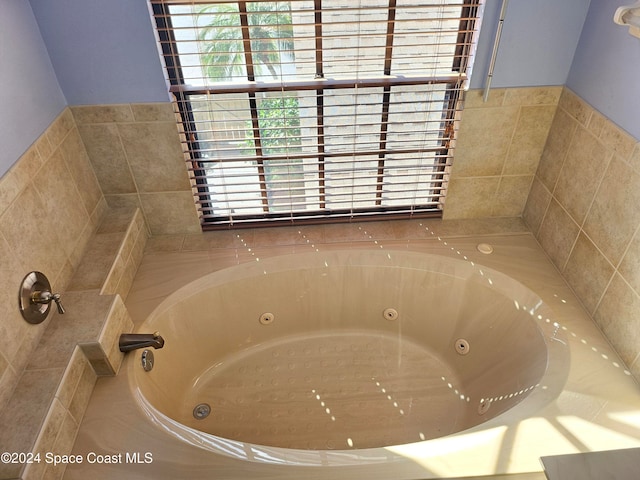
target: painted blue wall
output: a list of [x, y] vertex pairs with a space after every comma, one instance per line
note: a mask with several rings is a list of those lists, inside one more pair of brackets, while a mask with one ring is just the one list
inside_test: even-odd
[[600, 0], [592, 2], [567, 82], [568, 87], [619, 126], [640, 140], [640, 39], [630, 35], [627, 28], [613, 23], [613, 16], [617, 7], [634, 2], [617, 0]]
[[0, 177], [4, 174], [62, 111], [67, 104], [57, 80], [29, 3], [25, 0], [2, 0], [0, 6], [0, 104], [2, 108], [0, 115]]
[[[61, 86], [70, 105], [89, 104], [167, 101], [166, 85], [158, 57], [154, 34], [146, 0], [30, 0]], [[493, 81], [495, 87], [546, 85], [561, 85], [565, 83], [590, 0], [510, 0]], [[501, 4], [501, 0], [486, 0], [485, 15], [471, 88], [483, 88]]]
[[[565, 84], [591, 0], [509, 0], [491, 87], [510, 87], [560, 85]], [[486, 0], [484, 17], [471, 84], [471, 88], [484, 88], [500, 12], [502, 0]]]
[[63, 91], [70, 105], [161, 102], [169, 99], [157, 47], [147, 0], [30, 0], [36, 18]]

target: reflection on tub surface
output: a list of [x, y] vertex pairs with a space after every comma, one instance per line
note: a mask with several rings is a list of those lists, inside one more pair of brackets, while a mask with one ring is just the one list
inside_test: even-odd
[[[268, 231], [268, 242], [250, 232], [233, 233], [235, 243], [228, 248], [146, 255], [126, 304], [139, 332], [154, 331], [159, 324], [168, 346], [156, 352], [156, 368], [147, 374], [140, 364], [140, 351], [129, 354], [118, 376], [98, 380], [74, 446], [74, 454], [135, 452], [152, 452], [153, 464], [76, 464], [67, 466], [65, 480], [92, 478], [234, 480], [351, 480], [355, 478], [405, 480], [513, 475], [514, 480], [543, 479], [540, 456], [640, 446], [639, 390], [631, 374], [583, 309], [531, 234], [442, 237], [420, 224], [423, 231], [395, 240], [371, 241], [363, 225], [330, 228], [331, 242], [317, 243], [321, 232], [314, 228], [298, 231], [304, 243], [254, 248], [276, 243]], [[304, 344], [298, 351], [304, 356], [290, 361], [289, 350], [307, 338], [318, 351], [308, 360], [333, 371], [329, 376], [356, 375], [356, 370], [321, 365], [322, 360], [358, 360], [356, 352], [340, 357], [320, 348], [361, 337], [377, 338], [393, 351], [373, 375], [380, 384], [380, 408], [395, 412], [394, 401], [406, 412], [406, 405], [394, 398], [413, 387], [380, 381], [402, 368], [402, 354], [409, 349], [431, 355], [453, 372], [452, 378], [435, 378], [440, 389], [445, 385], [453, 404], [465, 411], [455, 428], [483, 422], [459, 432], [426, 441], [414, 440], [416, 432], [429, 433], [412, 425], [410, 442], [381, 448], [362, 448], [359, 430], [342, 431], [336, 449], [298, 449], [267, 446], [204, 432], [207, 420], [193, 419], [194, 406], [209, 402], [213, 418], [219, 406], [209, 396], [196, 394], [200, 387], [256, 358], [253, 367], [265, 367], [260, 356], [281, 369], [304, 364], [307, 354]], [[327, 403], [328, 393], [316, 387], [322, 383], [322, 371], [312, 377], [313, 387], [302, 398], [333, 429], [344, 416], [335, 415], [336, 403]], [[258, 390], [249, 382], [243, 395], [285, 394], [290, 388], [268, 386], [277, 376], [265, 370], [253, 375], [266, 386]], [[278, 417], [276, 427], [304, 425], [305, 417]], [[477, 243], [490, 241], [495, 251], [487, 256], [477, 252]], [[459, 338], [467, 341], [466, 356], [456, 352]], [[364, 240], [345, 245], [345, 233]], [[365, 377], [361, 382], [373, 391], [379, 386]], [[466, 267], [442, 260], [443, 256], [465, 262]], [[402, 236], [415, 223], [400, 223]], [[347, 248], [355, 253], [350, 257], [333, 252]], [[313, 258], [283, 255], [316, 252]], [[370, 257], [370, 248], [390, 255]], [[384, 313], [388, 308], [398, 312], [395, 320]], [[257, 413], [249, 405], [237, 414]], [[334, 423], [323, 408], [322, 401], [336, 418]], [[243, 419], [238, 423], [246, 430], [251, 423]], [[285, 353], [279, 357], [271, 355], [277, 348]], [[333, 270], [347, 257], [347, 265]], [[284, 286], [279, 278], [294, 282]], [[348, 383], [343, 393], [353, 393]], [[421, 376], [433, 373], [425, 367]]]
[[366, 331], [326, 334], [311, 334], [273, 342], [207, 371], [187, 397], [188, 405], [207, 400], [214, 408], [211, 415], [201, 422], [186, 418], [182, 422], [198, 429], [227, 438], [267, 445], [315, 450], [377, 447], [407, 443], [436, 437], [454, 432], [463, 419], [467, 398], [462, 394], [455, 394], [442, 379], [448, 379], [450, 385], [460, 385], [453, 371], [425, 348], [410, 341], [403, 341], [401, 348], [396, 337], [386, 334], [375, 334]]
[[[236, 441], [285, 449], [332, 450], [366, 449], [412, 443], [448, 435], [485, 422], [517, 405], [534, 391], [546, 371], [547, 363], [562, 350], [562, 343], [551, 341], [559, 333], [541, 319], [553, 315], [535, 294], [504, 274], [459, 260], [439, 256], [398, 252], [347, 251], [307, 255], [294, 255], [216, 272], [179, 290], [159, 306], [141, 328], [162, 331], [168, 339], [167, 346], [157, 353], [155, 370], [148, 373], [131, 363], [133, 385], [146, 411], [168, 431], [181, 438], [226, 453], [214, 446]], [[205, 403], [212, 407], [206, 418], [194, 418], [194, 406]]]

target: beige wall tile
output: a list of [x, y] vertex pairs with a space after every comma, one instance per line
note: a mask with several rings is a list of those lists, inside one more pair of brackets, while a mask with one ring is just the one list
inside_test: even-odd
[[635, 379], [640, 379], [640, 352], [630, 366], [630, 370]]
[[87, 212], [91, 214], [97, 207], [102, 198], [102, 192], [88, 155], [79, 133], [77, 129], [73, 129], [69, 134], [61, 145], [60, 148], [72, 178], [76, 185], [80, 186], [79, 191], [83, 204]]
[[39, 154], [43, 159], [48, 158], [51, 154], [53, 152], [54, 148], [49, 141], [49, 140], [45, 134], [43, 134], [35, 141], [34, 146]]
[[538, 168], [536, 174], [549, 191], [553, 191], [573, 138], [578, 123], [562, 109], [557, 108], [556, 113], [552, 122], [546, 142], [544, 150], [541, 156]]
[[491, 108], [465, 109], [458, 134], [458, 139], [456, 144], [455, 157], [452, 173], [458, 177], [489, 176], [501, 174], [519, 113], [519, 107]]
[[[165, 210], [151, 207], [159, 202], [158, 196], [141, 198], [143, 194], [167, 192], [167, 199], [179, 192], [191, 192], [191, 185], [187, 174], [172, 104], [166, 103], [117, 106], [74, 107], [73, 111], [109, 206], [140, 205], [150, 226], [153, 209], [153, 234], [182, 233], [194, 232], [198, 212], [192, 208], [186, 215], [194, 217], [181, 220], [188, 230], [180, 231], [177, 225], [171, 226], [177, 207]], [[560, 87], [536, 87], [519, 89], [492, 89], [488, 102], [483, 102], [481, 89], [467, 92], [465, 109], [456, 145], [456, 155], [451, 180], [463, 177], [501, 176], [504, 172], [510, 175], [531, 175], [537, 168], [546, 130], [561, 91]], [[117, 160], [128, 164], [134, 180], [125, 177], [126, 183], [108, 175], [109, 170], [127, 173], [126, 169], [110, 166], [108, 155], [116, 155]], [[492, 207], [471, 209], [462, 208], [448, 214], [450, 219], [464, 210], [464, 215], [492, 215]], [[515, 202], [509, 197], [496, 212], [504, 212], [507, 204], [519, 216], [522, 210], [516, 212], [512, 205], [519, 204], [523, 209], [524, 201]], [[117, 145], [118, 138], [122, 143], [124, 152], [103, 152], [107, 145]], [[517, 136], [513, 135], [522, 109], [524, 113]], [[454, 208], [456, 201], [451, 201], [446, 208]], [[117, 127], [117, 136], [115, 131], [106, 129]], [[494, 182], [486, 179], [483, 184]]]
[[9, 363], [5, 358], [1, 351], [0, 352], [0, 379], [2, 378], [10, 367]]
[[443, 217], [445, 219], [476, 218], [487, 217], [491, 216], [492, 206], [500, 181], [500, 177], [490, 177], [452, 178], [449, 183]]
[[[522, 216], [531, 184], [532, 177], [538, 169], [551, 126], [554, 122], [557, 106], [563, 87], [525, 87], [527, 88], [497, 89], [491, 91], [487, 102], [483, 102], [483, 93], [480, 89], [467, 92], [465, 106], [460, 125], [444, 210], [444, 219], [498, 217], [506, 215]], [[483, 206], [488, 197], [493, 204]], [[474, 178], [465, 182], [460, 180]]]
[[[638, 239], [640, 227], [640, 143], [565, 87], [545, 147], [525, 211], [525, 219], [547, 252], [563, 272], [566, 279], [636, 376], [640, 379], [640, 344], [636, 341], [638, 297], [640, 287], [640, 243]], [[535, 229], [543, 206], [551, 198], [550, 207], [539, 230]], [[565, 265], [564, 255], [578, 234], [577, 240]], [[573, 225], [569, 215], [561, 214], [566, 210], [576, 219]], [[564, 225], [564, 231], [557, 227], [553, 228], [552, 224]], [[548, 220], [556, 216], [554, 223]]]
[[551, 194], [540, 180], [535, 176], [530, 190], [523, 214], [523, 218], [530, 230], [536, 235], [538, 232], [547, 209], [551, 200]]
[[634, 234], [640, 223], [640, 174], [636, 173], [629, 165], [616, 156], [609, 165], [585, 222], [584, 230], [606, 256], [612, 264], [617, 265], [621, 259]]
[[135, 224], [131, 224], [125, 233], [124, 240], [121, 246], [119, 254], [127, 261], [128, 261], [136, 241], [139, 230]]
[[[65, 252], [67, 257], [73, 253], [79, 237], [90, 218], [84, 207], [84, 203], [77, 187], [70, 182], [71, 175], [66, 166], [62, 153], [58, 150], [48, 161], [35, 177], [34, 182], [36, 188], [44, 205], [44, 213], [55, 225], [61, 245]], [[47, 254], [56, 254], [55, 250], [47, 249]]]
[[102, 191], [105, 194], [115, 194], [132, 193], [136, 191], [136, 186], [121, 143], [117, 126], [113, 124], [105, 124], [91, 125], [79, 125], [79, 131], [85, 146]]
[[[86, 358], [82, 357], [82, 370], [71, 402], [69, 406], [69, 412], [78, 425], [82, 420], [84, 413], [89, 402], [89, 399], [97, 378], [97, 376]], [[69, 446], [67, 451], [70, 451], [71, 445]]]
[[[39, 453], [43, 456], [48, 452], [55, 452], [55, 447], [56, 439], [60, 431], [63, 426], [64, 420], [67, 414], [66, 410], [55, 398], [48, 413], [35, 445], [34, 451]], [[41, 479], [48, 464], [44, 461], [41, 462], [29, 464], [25, 470], [24, 479]]]
[[[92, 315], [79, 314], [74, 309], [82, 304], [68, 299], [72, 293], [66, 289], [92, 234], [105, 211], [106, 204], [83, 142], [69, 110], [65, 111], [0, 181], [0, 262], [2, 269], [0, 280], [0, 414], [11, 417], [11, 424], [21, 424], [20, 430], [0, 432], [0, 444], [15, 451], [30, 451], [37, 434], [40, 446], [46, 445], [46, 452], [67, 453], [72, 446], [77, 428], [95, 381], [95, 374], [85, 361], [80, 369], [73, 362], [63, 379], [63, 374], [74, 343], [68, 336], [69, 328], [80, 335], [93, 326], [87, 321]], [[59, 292], [73, 305], [63, 317], [53, 311], [48, 320], [39, 325], [31, 325], [23, 320], [17, 309], [15, 296], [21, 280], [30, 269], [44, 271], [52, 282], [53, 291]], [[43, 474], [61, 478], [57, 472], [31, 468], [24, 478], [41, 478]], [[137, 237], [144, 239], [147, 231], [141, 223], [133, 229]], [[139, 258], [143, 248], [131, 245], [128, 256]], [[41, 423], [50, 404], [49, 421]], [[21, 466], [8, 475], [20, 475]], [[42, 335], [46, 327], [48, 336]]]
[[71, 356], [69, 363], [66, 368], [62, 379], [56, 393], [56, 397], [63, 407], [68, 409], [71, 404], [73, 397], [83, 372], [84, 367], [86, 360], [80, 348], [76, 346]]
[[16, 198], [30, 183], [33, 177], [40, 169], [43, 166], [44, 162], [37, 150], [33, 146], [25, 152], [14, 166], [0, 180], [0, 216]]
[[9, 170], [0, 180], [0, 212], [4, 212], [15, 199], [18, 195], [24, 186], [20, 181], [17, 174], [14, 170]]
[[142, 208], [142, 207], [138, 193], [132, 193], [130, 194], [105, 194], [105, 199], [110, 208], [115, 209], [121, 209]]
[[[185, 243], [185, 235], [178, 235], [152, 236], [148, 241], [146, 246], [145, 253], [176, 252], [181, 251], [184, 243]], [[186, 244], [189, 245], [194, 245], [194, 250], [208, 250], [207, 245], [202, 233], [187, 236], [188, 240]]]
[[609, 120], [607, 119], [603, 124], [601, 133], [599, 137], [603, 143], [605, 145], [619, 155], [622, 159], [626, 160], [630, 159], [637, 141], [629, 134]]
[[580, 233], [564, 269], [562, 273], [577, 295], [581, 299], [587, 310], [592, 315], [609, 282], [615, 270], [614, 268], [584, 233]]
[[112, 376], [116, 373], [112, 366], [109, 362], [105, 353], [100, 344], [94, 342], [89, 343], [84, 343], [80, 344], [84, 355], [90, 363], [93, 370], [97, 376]]
[[[23, 452], [30, 451], [37, 434], [41, 426], [53, 397], [56, 387], [62, 375], [62, 371], [58, 369], [44, 369], [32, 371], [26, 371], [22, 376], [11, 401], [0, 412], [0, 425], [21, 425], [21, 429], [17, 431], [9, 431], [5, 429], [0, 429], [0, 444], [5, 450]], [[14, 478], [12, 477], [4, 477], [0, 478]]]
[[588, 130], [597, 137], [601, 137], [600, 136], [603, 130], [605, 123], [609, 121], [606, 117], [599, 112], [593, 111], [590, 119], [587, 125]]
[[[176, 231], [187, 228], [179, 233], [193, 232], [196, 224], [200, 231], [198, 214], [192, 195], [192, 189], [184, 159], [173, 104], [166, 102], [159, 103], [74, 107], [73, 112], [99, 182], [108, 204], [111, 208], [139, 207], [144, 210], [145, 219], [149, 221], [152, 209], [156, 235], [169, 230]], [[149, 197], [143, 202], [140, 194], [167, 192], [164, 204], [169, 205], [178, 192], [189, 193], [192, 208], [187, 211], [181, 202], [166, 209], [152, 207], [160, 202], [159, 196]], [[188, 218], [176, 218], [176, 210], [181, 210]]]
[[62, 425], [66, 411], [66, 407], [60, 403], [57, 399], [54, 399], [45, 421], [45, 427], [41, 433], [37, 443], [40, 452], [53, 451], [55, 440]]
[[492, 216], [515, 217], [521, 216], [527, 200], [533, 178], [533, 175], [517, 175], [515, 176], [502, 176], [496, 194], [495, 201], [492, 208]]
[[117, 253], [123, 234], [118, 232], [112, 233], [102, 233], [94, 236], [89, 243], [88, 247], [92, 254], [84, 257], [82, 261], [79, 265], [71, 282], [68, 287], [68, 290], [81, 290], [100, 289], [102, 286], [109, 272], [112, 263]]
[[129, 104], [123, 104], [119, 105], [98, 105], [76, 106], [70, 108], [77, 124], [81, 125], [99, 123], [129, 122], [134, 121], [133, 113]]
[[[78, 425], [70, 414], [66, 413], [65, 415], [53, 448], [53, 451], [60, 452], [70, 452], [76, 437], [78, 430]], [[43, 475], [43, 479], [61, 479], [66, 468], [66, 464], [60, 464], [56, 465], [50, 464], [46, 464], [46, 469]]]
[[28, 273], [22, 259], [16, 256], [2, 235], [3, 231], [0, 226], [0, 258], [2, 262], [2, 275], [0, 275], [0, 350], [7, 361], [13, 365], [16, 372], [21, 372], [25, 365], [14, 365], [21, 339], [26, 334], [26, 330], [30, 327], [24, 320], [16, 307], [16, 293], [23, 278]]
[[555, 199], [552, 199], [546, 214], [543, 220], [538, 234], [538, 238], [542, 246], [554, 263], [559, 269], [563, 268], [568, 258], [575, 241], [579, 233], [579, 226], [574, 222], [570, 216]]
[[486, 102], [484, 100], [484, 90], [480, 89], [474, 89], [466, 92], [464, 105], [465, 109], [472, 108], [483, 108], [498, 107], [503, 105], [507, 90], [508, 89], [491, 89]]
[[200, 224], [195, 213], [195, 207], [191, 191], [183, 192], [144, 193], [140, 195], [141, 202], [147, 223], [149, 226], [152, 234], [168, 235], [180, 233], [198, 233], [201, 229]]
[[636, 144], [629, 160], [629, 163], [636, 172], [640, 172], [640, 142], [636, 143]]
[[544, 87], [536, 87], [514, 88], [506, 89], [504, 101], [504, 105], [521, 105], [525, 106], [538, 105], [557, 105], [563, 90], [562, 86], [548, 87], [542, 86]]
[[[129, 261], [134, 263], [136, 269], [143, 259], [144, 253], [149, 236], [146, 224], [143, 224], [139, 230], [134, 243], [131, 253]], [[140, 218], [142, 218], [142, 214], [140, 214]]]
[[190, 190], [191, 186], [188, 176], [183, 154], [176, 127], [175, 122], [141, 122], [130, 124], [118, 124], [118, 131], [139, 192], [156, 192]]
[[582, 223], [588, 211], [601, 180], [603, 171], [610, 161], [611, 153], [591, 134], [587, 130], [580, 128], [576, 132], [570, 145], [569, 150], [564, 162], [553, 194], [557, 199], [571, 215], [578, 224]]
[[133, 327], [133, 323], [124, 302], [125, 296], [120, 295], [120, 298], [115, 297], [110, 312], [98, 339], [100, 345], [105, 355], [108, 362], [112, 367], [115, 372], [117, 372], [121, 364], [124, 357], [123, 353], [119, 351], [119, 335], [124, 332], [132, 331]]
[[[640, 228], [635, 233], [634, 237], [630, 243], [626, 252], [618, 268], [619, 272], [636, 292], [640, 294]], [[640, 353], [640, 346], [638, 350]]]
[[138, 266], [138, 264], [134, 264], [133, 262], [129, 261], [126, 266], [121, 277], [119, 282], [116, 288], [116, 293], [126, 300], [134, 280], [137, 268], [133, 268]]
[[118, 285], [124, 273], [126, 265], [124, 260], [121, 255], [117, 255], [114, 262], [111, 264], [111, 268], [106, 278], [106, 280], [100, 291], [101, 295], [111, 295], [117, 293]]
[[[42, 333], [47, 326], [55, 322], [55, 318], [58, 314], [55, 310], [49, 314], [48, 318], [44, 323], [40, 324], [40, 328], [32, 328], [28, 325], [19, 341], [18, 351], [12, 363], [14, 365], [24, 367], [21, 369], [29, 368], [29, 364], [33, 362], [34, 358], [34, 355], [38, 352], [37, 348], [42, 337]], [[38, 363], [40, 366], [44, 365], [51, 366], [47, 358], [45, 361]], [[36, 361], [34, 365], [38, 364]]]
[[620, 275], [616, 274], [607, 289], [597, 309], [594, 314], [594, 318], [623, 360], [627, 365], [631, 365], [638, 354], [640, 342], [640, 317], [638, 313], [640, 309], [640, 298], [637, 293], [633, 291]]
[[0, 405], [5, 406], [9, 401], [11, 397], [18, 382], [19, 378], [15, 371], [7, 361], [7, 365], [0, 376]]
[[106, 199], [102, 196], [97, 206], [94, 210], [91, 215], [91, 225], [95, 230], [100, 224], [102, 219], [109, 209]]
[[75, 126], [73, 117], [69, 109], [65, 109], [52, 123], [48, 128], [44, 134], [47, 138], [53, 150], [54, 150], [62, 143], [66, 136]]
[[[74, 272], [79, 262], [79, 256], [83, 254], [77, 252], [81, 249], [80, 245], [77, 250], [73, 252], [71, 256], [65, 261], [63, 267], [61, 271], [52, 281], [52, 287], [55, 291], [59, 292], [66, 291]], [[84, 234], [82, 238], [84, 241]], [[51, 310], [55, 310], [55, 306], [54, 308]]]
[[575, 119], [583, 126], [585, 126], [589, 123], [593, 110], [590, 106], [574, 93], [570, 90], [564, 87], [559, 102], [559, 106]]
[[[44, 329], [57, 314], [51, 314], [45, 324], [29, 325], [21, 316], [16, 306], [15, 294], [25, 274], [33, 270], [43, 271], [48, 277], [54, 290], [63, 293], [105, 205], [102, 195], [70, 111], [66, 109], [0, 181], [0, 260], [2, 267], [0, 278], [0, 352], [10, 366], [2, 377], [2, 389], [12, 389], [31, 357]], [[0, 409], [8, 399], [3, 395]]]
[[502, 173], [506, 175], [532, 175], [536, 172], [556, 110], [556, 105], [545, 105], [541, 106], [528, 106], [520, 108], [520, 113], [511, 142], [504, 168]]
[[135, 122], [153, 122], [157, 121], [164, 122], [171, 122], [175, 123], [176, 119], [173, 106], [171, 103], [146, 103], [144, 104], [131, 104], [131, 109], [133, 113]]
[[24, 266], [29, 269], [24, 274], [31, 270], [38, 270], [44, 272], [53, 277], [59, 273], [64, 262], [64, 256], [59, 253], [66, 251], [61, 244], [55, 224], [55, 218], [48, 216], [45, 205], [33, 186], [28, 186], [20, 195], [12, 205], [8, 208], [0, 219], [0, 231], [2, 231], [13, 254], [24, 261]]
[[133, 218], [137, 219], [139, 212], [135, 206], [131, 208], [126, 208], [112, 209], [103, 220], [97, 232], [101, 234], [106, 233], [118, 233], [125, 234], [130, 227]]

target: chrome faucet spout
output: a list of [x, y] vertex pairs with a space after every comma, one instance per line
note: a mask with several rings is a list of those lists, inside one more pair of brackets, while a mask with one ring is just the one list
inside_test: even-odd
[[119, 340], [119, 350], [124, 353], [141, 348], [153, 347], [155, 349], [159, 349], [163, 347], [165, 342], [162, 336], [161, 337], [158, 331], [152, 334], [135, 334], [133, 333], [121, 334]]

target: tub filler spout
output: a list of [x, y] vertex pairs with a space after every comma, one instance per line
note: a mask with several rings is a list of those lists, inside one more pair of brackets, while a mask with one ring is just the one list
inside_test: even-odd
[[119, 340], [119, 347], [120, 351], [125, 353], [134, 350], [142, 348], [152, 347], [155, 349], [161, 349], [164, 345], [164, 340], [162, 336], [161, 337], [158, 331], [152, 334], [135, 334], [131, 333], [125, 334], [121, 334]]

